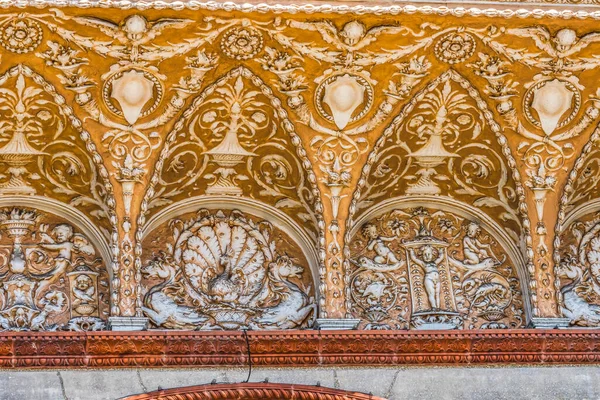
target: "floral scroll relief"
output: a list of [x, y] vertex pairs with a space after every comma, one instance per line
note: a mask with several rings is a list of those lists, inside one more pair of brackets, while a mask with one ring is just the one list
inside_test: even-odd
[[2, 18], [0, 25], [0, 45], [11, 52], [19, 54], [22, 54], [34, 51], [41, 43], [43, 38], [43, 32], [40, 23], [34, 19], [29, 18], [12, 14]]
[[290, 239], [273, 227], [269, 222], [255, 219], [235, 210], [227, 213], [202, 209], [193, 217], [170, 221], [171, 236], [165, 248], [164, 242], [165, 232], [152, 233], [145, 241], [149, 246], [157, 249], [156, 257], [145, 262], [142, 271], [146, 290], [143, 300], [143, 311], [156, 327], [179, 329], [289, 329], [310, 326], [316, 315], [316, 306], [306, 261]]
[[[192, 20], [176, 19], [161, 19], [149, 22], [143, 15], [134, 14], [117, 23], [92, 17], [78, 17], [68, 15], [59, 10], [53, 9], [54, 19], [60, 23], [45, 23], [64, 40], [81, 48], [116, 61], [102, 77], [102, 86], [100, 90], [100, 99], [95, 99], [96, 92], [92, 90], [97, 84], [85, 75], [87, 59], [79, 55], [79, 51], [60, 43], [48, 42], [49, 50], [38, 54], [51, 66], [61, 70], [61, 79], [66, 87], [76, 93], [76, 101], [95, 120], [109, 129], [102, 137], [112, 155], [116, 160], [122, 160], [129, 155], [135, 163], [143, 163], [160, 144], [160, 137], [155, 130], [169, 121], [184, 105], [187, 98], [199, 91], [205, 74], [215, 66], [216, 57], [200, 52], [185, 58], [189, 74], [181, 78], [160, 114], [154, 112], [166, 101], [165, 84], [167, 78], [156, 65], [165, 59], [188, 54], [208, 41], [210, 37], [202, 35], [181, 43], [155, 44], [154, 40], [166, 29], [182, 28], [190, 24]], [[108, 37], [108, 42], [80, 35], [61, 26], [68, 21], [95, 28]], [[154, 116], [151, 121], [143, 121], [150, 115]], [[109, 112], [100, 107], [98, 100]]]
[[364, 329], [488, 329], [522, 327], [524, 323], [523, 306], [520, 287], [515, 268], [508, 259], [500, 245], [477, 223], [448, 212], [418, 208], [414, 209], [397, 209], [365, 222], [350, 241], [350, 284], [347, 289], [354, 317], [361, 317]]
[[[524, 116], [532, 129], [528, 128], [518, 117], [512, 98], [518, 95], [516, 88], [519, 84], [510, 76], [509, 63], [496, 56], [480, 53], [478, 62], [472, 64], [476, 73], [489, 81], [485, 90], [498, 104], [498, 110], [510, 127], [525, 139], [519, 144], [519, 150], [531, 174], [536, 175], [540, 171], [553, 177], [574, 154], [575, 150], [569, 140], [580, 135], [600, 115], [600, 93], [590, 97], [587, 107], [578, 119], [580, 109], [585, 103], [581, 93], [584, 88], [579, 81], [579, 73], [596, 68], [600, 63], [596, 58], [580, 56], [580, 52], [588, 46], [600, 41], [600, 35], [594, 32], [578, 37], [574, 30], [567, 28], [558, 30], [553, 34], [546, 27], [536, 26], [503, 30], [491, 25], [485, 34], [477, 33], [481, 40], [498, 54], [513, 63], [520, 63], [540, 70], [539, 74], [535, 75], [532, 82], [526, 83], [522, 107]], [[499, 39], [507, 35], [531, 39], [537, 48], [543, 52], [543, 58], [538, 52], [530, 52], [524, 49], [515, 50]], [[546, 177], [538, 175], [541, 180]]]
[[361, 181], [360, 196], [356, 199], [353, 211], [359, 214], [376, 203], [390, 197], [409, 194], [418, 195], [450, 195], [460, 198], [468, 198], [471, 203], [495, 216], [517, 241], [522, 233], [521, 217], [519, 213], [519, 188], [510, 177], [516, 173], [513, 160], [504, 158], [508, 150], [482, 139], [482, 134], [487, 128], [497, 132], [498, 127], [493, 121], [486, 118], [484, 104], [477, 94], [464, 79], [454, 72], [449, 72], [436, 79], [410, 102], [377, 145], [368, 162], [371, 168], [365, 172]]
[[0, 115], [2, 122], [0, 126], [0, 158], [2, 162], [0, 181], [0, 195], [41, 195], [46, 192], [52, 192], [57, 199], [81, 209], [97, 221], [108, 238], [110, 234], [109, 229], [104, 222], [111, 212], [108, 207], [109, 193], [105, 183], [105, 177], [100, 176], [93, 155], [87, 152], [87, 143], [73, 135], [75, 128], [80, 127], [79, 122], [73, 122], [61, 106], [64, 100], [55, 96], [52, 87], [27, 67], [17, 65], [0, 78], [0, 84], [4, 87], [0, 94]]
[[56, 222], [56, 218], [33, 209], [5, 208], [0, 211], [0, 227], [2, 234], [0, 241], [0, 276], [2, 280], [0, 291], [0, 326], [2, 330], [77, 330], [103, 330], [109, 312], [108, 281], [107, 271], [87, 237], [76, 231], [74, 227], [64, 221]]
[[[265, 48], [265, 55], [261, 60], [263, 67], [277, 77], [276, 83], [282, 93], [288, 96], [288, 103], [302, 123], [307, 125], [319, 133], [311, 143], [321, 163], [329, 166], [336, 162], [346, 170], [355, 163], [359, 154], [367, 150], [368, 146], [363, 136], [383, 121], [391, 112], [396, 104], [407, 96], [421, 79], [427, 74], [430, 64], [425, 57], [414, 57], [402, 63], [398, 60], [430, 45], [433, 40], [429, 37], [392, 52], [380, 49], [373, 50], [371, 45], [382, 35], [424, 36], [425, 31], [415, 32], [403, 26], [384, 25], [368, 28], [360, 21], [351, 21], [338, 28], [330, 21], [309, 22], [290, 20], [280, 20], [265, 32], [287, 51], [280, 51], [269, 47]], [[315, 92], [314, 102], [320, 118], [312, 113], [304, 94], [308, 87], [302, 62], [305, 57], [332, 65], [314, 81], [318, 86]], [[375, 100], [374, 87], [379, 84], [371, 76], [371, 68], [386, 63], [394, 64], [397, 70], [393, 76], [398, 78], [387, 82], [383, 95], [385, 99], [370, 118], [366, 118]], [[328, 46], [324, 47], [311, 46], [289, 35], [293, 30], [317, 32]], [[327, 123], [318, 122], [322, 117]]]
[[283, 118], [285, 114], [267, 87], [249, 71], [242, 67], [231, 71], [206, 90], [194, 102], [169, 136], [160, 158], [154, 191], [147, 204], [148, 209], [154, 212], [161, 206], [192, 196], [203, 194], [218, 195], [241, 195], [258, 199], [288, 212], [311, 232], [316, 240], [319, 223], [320, 206], [318, 193], [315, 188], [315, 178], [304, 152], [290, 122]]

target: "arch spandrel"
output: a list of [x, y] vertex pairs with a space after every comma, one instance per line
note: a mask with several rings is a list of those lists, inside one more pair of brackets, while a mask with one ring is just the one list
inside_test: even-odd
[[0, 135], [0, 157], [3, 161], [0, 166], [3, 177], [0, 183], [0, 195], [36, 195], [49, 197], [80, 210], [98, 226], [108, 241], [114, 229], [114, 199], [111, 186], [103, 160], [97, 152], [88, 132], [84, 131], [81, 123], [73, 113], [71, 108], [65, 105], [65, 99], [40, 75], [25, 65], [18, 65], [8, 69], [0, 78], [0, 85], [3, 89], [0, 94], [2, 128]]
[[210, 330], [215, 329], [296, 329], [312, 326], [317, 314], [314, 273], [307, 256], [295, 240], [278, 227], [276, 216], [264, 219], [243, 211], [202, 208], [195, 212], [181, 214], [164, 222], [146, 234], [142, 242], [142, 285], [144, 293], [141, 310], [150, 320], [154, 328]]
[[191, 197], [201, 195], [230, 196], [233, 201], [238, 195], [254, 199], [282, 210], [304, 227], [316, 243], [322, 234], [321, 219], [322, 208], [320, 194], [316, 186], [316, 178], [301, 141], [280, 102], [260, 78], [244, 67], [237, 67], [218, 79], [201, 93], [184, 113], [167, 139], [158, 161], [142, 206], [145, 220], [157, 213], [160, 209]]

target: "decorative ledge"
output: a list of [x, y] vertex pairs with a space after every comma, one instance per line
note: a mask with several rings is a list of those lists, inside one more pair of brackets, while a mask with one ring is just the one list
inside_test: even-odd
[[[290, 331], [248, 332], [253, 365], [267, 366], [370, 365], [531, 364], [580, 364], [600, 362], [600, 332], [587, 330], [515, 330], [510, 332], [500, 331], [479, 332], [469, 331], [432, 331], [425, 333], [394, 331], [383, 332], [367, 331]], [[66, 368], [159, 367], [242, 366], [247, 364], [247, 350], [243, 332], [181, 332], [153, 331], [147, 332], [52, 333], [5, 333], [0, 335], [0, 368]]]

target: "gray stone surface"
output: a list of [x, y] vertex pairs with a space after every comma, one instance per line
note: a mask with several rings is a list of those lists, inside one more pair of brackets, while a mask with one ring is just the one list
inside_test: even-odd
[[[324, 386], [369, 393], [394, 400], [413, 399], [474, 399], [512, 400], [523, 399], [600, 399], [600, 367], [535, 367], [459, 367], [431, 368], [427, 367], [369, 368], [255, 368], [251, 377], [252, 383], [267, 380], [274, 383], [293, 383]], [[245, 368], [208, 368], [204, 369], [170, 369], [166, 370], [150, 369], [42, 371], [0, 371], [0, 400], [113, 400], [129, 395], [158, 389], [207, 384], [213, 381], [233, 383], [245, 380], [249, 371]]]

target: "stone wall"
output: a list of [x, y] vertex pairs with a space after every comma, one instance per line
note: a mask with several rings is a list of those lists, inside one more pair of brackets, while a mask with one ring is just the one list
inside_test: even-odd
[[[412, 368], [258, 368], [252, 371], [250, 382], [259, 382], [267, 379], [272, 383], [293, 383], [322, 386], [367, 393], [391, 399], [545, 399], [595, 399], [600, 397], [600, 382], [597, 378], [600, 371], [599, 367], [587, 366], [544, 367], [540, 366], [506, 367]], [[248, 376], [248, 368], [209, 368], [203, 369], [181, 369], [155, 370], [142, 369], [98, 370], [0, 371], [1, 398], [7, 400], [111, 400], [134, 394], [163, 389], [204, 384], [243, 382]]]

